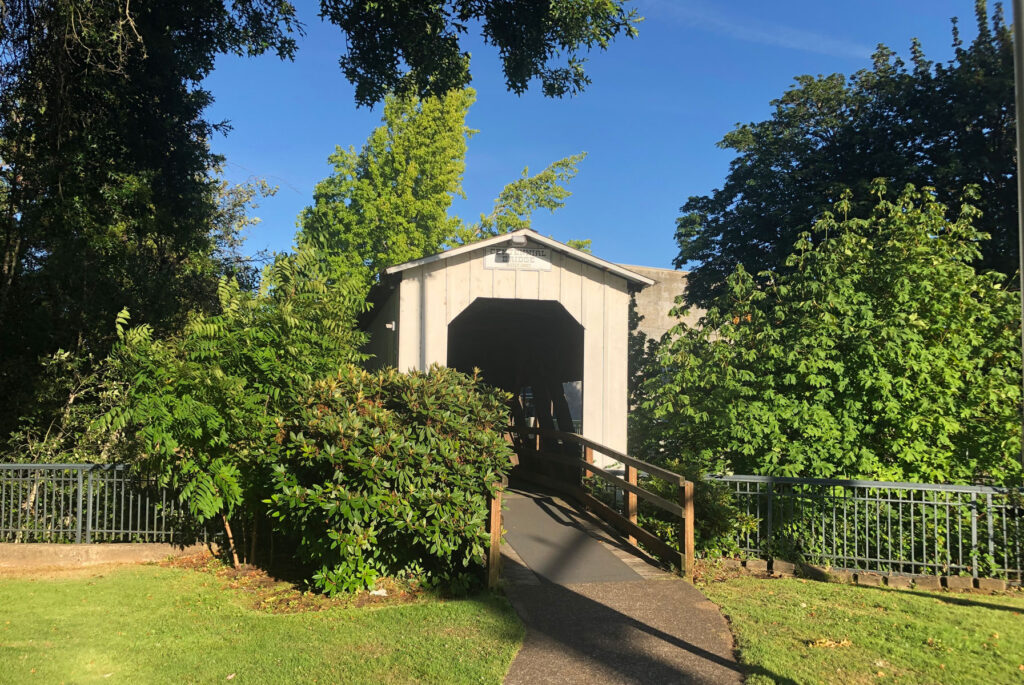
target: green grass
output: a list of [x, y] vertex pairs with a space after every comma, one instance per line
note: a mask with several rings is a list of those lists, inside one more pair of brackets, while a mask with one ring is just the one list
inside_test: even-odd
[[748, 682], [845, 683], [889, 682], [912, 683], [1024, 683], [1024, 597], [1020, 594], [995, 596], [904, 591], [823, 583], [793, 579], [770, 580], [742, 577], [720, 582], [711, 582], [701, 588], [730, 620], [742, 661], [750, 666], [752, 675]]
[[0, 578], [0, 682], [7, 683], [266, 683], [311, 683], [500, 682], [522, 641], [522, 628], [505, 599], [489, 595], [463, 600], [427, 600], [409, 604], [356, 608], [334, 607], [311, 613], [275, 614], [254, 610], [237, 591], [228, 589], [214, 576], [194, 571], [154, 566], [131, 566], [85, 576], [38, 578]]

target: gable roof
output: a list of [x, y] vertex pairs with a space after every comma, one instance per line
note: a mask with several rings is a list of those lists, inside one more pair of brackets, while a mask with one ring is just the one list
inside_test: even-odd
[[484, 248], [510, 243], [518, 243], [524, 238], [543, 245], [577, 260], [621, 277], [633, 284], [643, 287], [653, 285], [655, 281], [642, 275], [623, 267], [541, 235], [531, 229], [522, 229], [497, 236], [477, 242], [467, 244], [433, 255], [390, 267], [383, 272], [389, 276], [417, 267], [437, 262]]

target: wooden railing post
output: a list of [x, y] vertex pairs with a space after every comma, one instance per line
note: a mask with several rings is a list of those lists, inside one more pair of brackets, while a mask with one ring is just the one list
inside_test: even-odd
[[[594, 454], [593, 449], [589, 446], [584, 446], [584, 459], [587, 464], [594, 464]], [[593, 474], [585, 469], [584, 470], [584, 478], [591, 478]]]
[[686, 580], [692, 583], [694, 574], [695, 547], [694, 536], [694, 511], [693, 500], [694, 484], [680, 477], [678, 489], [678, 502], [683, 510], [683, 517], [680, 523], [679, 533], [680, 567], [681, 573]]
[[488, 552], [488, 588], [494, 588], [498, 587], [500, 568], [500, 550], [502, 526], [501, 504], [502, 494], [501, 483], [494, 483], [495, 493], [490, 502], [489, 528], [490, 538], [490, 544]]
[[[637, 513], [638, 500], [636, 494], [627, 490], [625, 494], [626, 515], [630, 522], [634, 524], [638, 524]], [[627, 464], [625, 467], [627, 482], [633, 485], [637, 485], [637, 469]], [[629, 543], [633, 545], [637, 544], [635, 536], [628, 536]]]

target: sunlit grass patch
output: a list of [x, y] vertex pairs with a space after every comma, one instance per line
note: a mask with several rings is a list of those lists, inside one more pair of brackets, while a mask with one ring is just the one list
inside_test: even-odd
[[741, 660], [752, 668], [750, 682], [859, 683], [892, 681], [906, 683], [1024, 683], [1024, 594], [995, 595], [932, 593], [852, 586], [791, 579], [761, 579], [742, 577], [703, 585], [702, 590], [723, 609], [736, 636]]
[[504, 598], [487, 594], [460, 600], [423, 599], [399, 604], [317, 606], [311, 611], [272, 613], [260, 608], [215, 574], [156, 566], [132, 566], [75, 575], [0, 578], [0, 683], [106, 682], [226, 683], [255, 683], [500, 682], [520, 644], [524, 631]]

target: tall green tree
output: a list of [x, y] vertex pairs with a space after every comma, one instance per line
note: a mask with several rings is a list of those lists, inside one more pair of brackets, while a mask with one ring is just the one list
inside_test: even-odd
[[364, 273], [367, 280], [383, 268], [428, 254], [458, 229], [459, 219], [447, 215], [454, 197], [461, 196], [467, 139], [473, 133], [465, 124], [465, 115], [475, 96], [472, 90], [457, 90], [440, 97], [424, 99], [389, 97], [385, 102], [381, 126], [374, 130], [361, 150], [339, 148], [328, 158], [334, 172], [314, 187], [314, 203], [299, 215], [298, 245], [312, 245], [331, 262], [333, 274]]
[[[774, 110], [769, 120], [737, 126], [718, 145], [737, 153], [724, 184], [709, 195], [691, 197], [682, 208], [675, 235], [681, 249], [675, 265], [695, 264], [688, 280], [687, 297], [691, 303], [705, 305], [726, 288], [725, 280], [741, 264], [750, 274], [787, 269], [786, 260], [798, 235], [836, 203], [845, 189], [852, 190], [855, 198], [868, 198], [872, 180], [883, 176], [897, 188], [907, 183], [935, 187], [939, 201], [956, 202], [963, 187], [979, 186], [977, 227], [993, 237], [983, 245], [978, 265], [1012, 276], [1017, 264], [1013, 50], [1011, 36], [998, 4], [990, 17], [984, 0], [977, 0], [975, 7], [978, 36], [967, 46], [961, 40], [955, 19], [953, 23], [954, 57], [946, 63], [929, 62], [916, 40], [912, 42], [909, 64], [882, 45], [875, 54], [873, 66], [846, 78], [839, 74], [797, 77], [795, 86], [772, 103]], [[851, 215], [865, 217], [872, 211], [873, 203], [862, 200], [851, 205]]]
[[909, 187], [895, 199], [887, 199], [883, 185], [875, 187], [876, 205], [865, 219], [852, 216], [854, 203], [848, 194], [801, 237], [781, 273], [764, 273], [758, 281], [741, 266], [725, 281], [725, 289], [696, 327], [676, 326], [645, 386], [645, 407], [661, 438], [651, 446], [664, 459], [684, 454], [683, 461], [704, 471], [811, 477], [855, 477], [918, 482], [1012, 482], [1020, 480], [1020, 302], [995, 272], [980, 273], [974, 268], [985, 236], [974, 226], [981, 214], [967, 203], [952, 216], [929, 188], [921, 192]]
[[287, 4], [262, 1], [231, 4], [200, 2], [134, 4], [77, 0], [18, 0], [0, 10], [0, 327], [0, 431], [17, 418], [31, 393], [40, 357], [62, 350], [101, 360], [115, 339], [109, 322], [126, 305], [139, 320], [165, 332], [183, 324], [188, 310], [216, 302], [218, 189], [212, 175], [219, 160], [209, 151], [208, 138], [217, 127], [204, 118], [212, 96], [199, 85], [212, 68], [216, 55], [225, 52], [292, 54], [294, 19]]
[[562, 206], [570, 193], [564, 185], [575, 176], [582, 154], [559, 160], [531, 177], [528, 169], [500, 192], [492, 211], [471, 225], [449, 212], [454, 197], [464, 197], [462, 184], [468, 138], [475, 132], [465, 126], [465, 116], [476, 95], [470, 88], [428, 98], [390, 96], [385, 102], [382, 125], [374, 130], [361, 150], [338, 148], [329, 158], [334, 172], [315, 186], [314, 203], [300, 213], [297, 244], [315, 251], [330, 264], [330, 272], [343, 279], [358, 273], [368, 286], [380, 271], [390, 266], [441, 251], [444, 247], [465, 243], [530, 226], [532, 214], [539, 209], [553, 211]]

